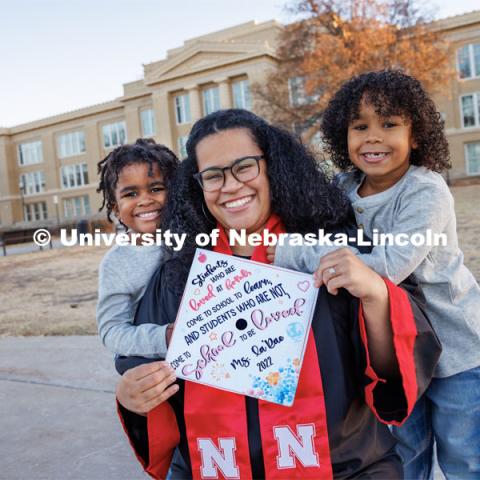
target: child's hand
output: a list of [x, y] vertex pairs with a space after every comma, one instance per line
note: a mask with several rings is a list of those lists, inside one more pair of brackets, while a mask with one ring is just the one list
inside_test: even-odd
[[268, 246], [267, 249], [267, 259], [269, 262], [269, 263], [273, 264], [275, 259], [276, 245], [272, 245], [274, 246]]
[[163, 402], [178, 391], [179, 386], [173, 383], [176, 379], [174, 371], [168, 362], [164, 361], [158, 361], [133, 368], [124, 373], [117, 386], [116, 393], [118, 402], [127, 409], [140, 415], [144, 415]]
[[350, 292], [350, 294], [366, 302], [379, 298], [383, 298], [387, 292], [386, 285], [381, 277], [364, 263], [350, 250], [346, 248], [342, 248], [326, 255], [321, 258], [319, 266], [314, 275], [314, 283], [317, 288], [324, 284], [330, 294], [337, 295], [339, 288], [344, 288]]

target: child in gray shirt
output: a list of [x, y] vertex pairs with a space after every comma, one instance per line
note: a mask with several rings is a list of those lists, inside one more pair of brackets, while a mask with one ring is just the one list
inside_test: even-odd
[[[142, 244], [141, 240], [134, 245], [113, 246], [104, 257], [99, 267], [99, 298], [97, 308], [97, 322], [99, 334], [102, 341], [109, 350], [118, 355], [130, 356], [134, 355], [155, 358], [165, 358], [171, 327], [153, 324], [133, 325], [137, 306], [154, 271], [159, 267], [162, 257], [161, 247], [153, 244]], [[177, 157], [169, 149], [150, 140], [138, 139], [134, 145], [125, 145], [117, 148], [97, 165], [101, 179], [97, 191], [103, 194], [102, 210], [106, 206], [109, 221], [113, 213], [129, 233], [149, 234], [151, 240], [160, 223], [168, 185], [174, 174], [178, 165]], [[142, 240], [147, 241], [147, 236]]]
[[97, 321], [99, 334], [102, 341], [109, 350], [116, 354], [127, 356], [135, 355], [154, 358], [164, 358], [167, 350], [166, 335], [166, 327], [153, 324], [133, 325], [133, 321], [138, 304], [144, 293], [149, 280], [159, 265], [162, 257], [161, 247], [155, 245], [149, 246], [124, 245], [112, 247], [103, 258], [99, 270], [99, 297], [97, 307]]
[[[432, 471], [433, 441], [440, 446], [437, 451], [439, 465], [447, 478], [480, 478], [480, 299], [480, 289], [472, 274], [463, 263], [463, 255], [458, 246], [453, 198], [442, 177], [438, 173], [449, 167], [449, 152], [441, 118], [433, 102], [417, 80], [398, 71], [383, 71], [364, 74], [350, 80], [334, 95], [322, 119], [322, 131], [326, 149], [335, 165], [346, 172], [338, 177], [338, 182], [351, 200], [358, 227], [370, 238], [377, 232], [398, 235], [398, 243], [375, 246], [370, 254], [359, 255], [361, 259], [374, 270], [397, 284], [412, 274], [425, 296], [427, 314], [442, 344], [443, 352], [430, 386], [403, 427], [394, 427], [394, 433], [399, 441], [398, 451], [404, 462], [404, 478], [430, 478]], [[274, 254], [276, 265], [316, 273], [316, 283], [325, 285], [332, 294], [349, 283], [344, 267], [356, 250], [342, 249], [331, 252], [322, 247], [291, 247], [278, 245]], [[433, 235], [443, 234], [438, 246], [432, 245]]]

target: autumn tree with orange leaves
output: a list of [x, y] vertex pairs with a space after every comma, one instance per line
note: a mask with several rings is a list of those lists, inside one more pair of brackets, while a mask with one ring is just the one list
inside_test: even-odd
[[278, 67], [269, 74], [267, 81], [252, 87], [260, 113], [269, 119], [290, 129], [294, 128], [308, 143], [318, 130], [322, 113], [331, 97], [345, 81], [360, 73], [388, 68], [399, 68], [419, 79], [430, 93], [437, 93], [447, 86], [452, 74], [449, 59], [449, 46], [426, 16], [416, 6], [414, 1], [404, 0], [379, 1], [373, 0], [301, 0], [295, 2], [288, 8], [298, 19], [283, 29], [277, 51]]

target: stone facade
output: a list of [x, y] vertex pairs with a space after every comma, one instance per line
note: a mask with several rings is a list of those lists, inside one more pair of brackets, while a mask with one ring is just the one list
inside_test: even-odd
[[[452, 160], [452, 169], [448, 172], [448, 176], [452, 183], [463, 183], [478, 182], [480, 178], [480, 10], [466, 14], [453, 17], [437, 22], [435, 26], [444, 34], [451, 44], [452, 54], [452, 66], [457, 72], [458, 76], [450, 85], [445, 95], [439, 96], [435, 99], [439, 110], [444, 116]], [[474, 113], [474, 126], [465, 126], [465, 120], [466, 104], [462, 109], [463, 98], [472, 96], [473, 94], [471, 105], [478, 112]], [[468, 65], [471, 70], [471, 76], [461, 78], [459, 65], [462, 52], [468, 51], [468, 62], [464, 62], [464, 68]], [[476, 143], [477, 169], [472, 159], [468, 166], [468, 153], [472, 152]], [[473, 57], [477, 51], [476, 63]]]

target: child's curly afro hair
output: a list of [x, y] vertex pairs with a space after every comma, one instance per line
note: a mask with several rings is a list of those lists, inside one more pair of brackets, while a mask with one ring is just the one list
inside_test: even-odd
[[376, 72], [371, 72], [355, 76], [341, 87], [330, 101], [328, 106], [323, 115], [321, 128], [326, 152], [334, 164], [343, 171], [356, 170], [349, 158], [347, 138], [349, 124], [358, 117], [361, 102], [365, 101], [374, 107], [376, 112], [381, 116], [400, 115], [411, 121], [412, 135], [418, 147], [411, 151], [410, 160], [411, 164], [425, 167], [436, 172], [441, 172], [451, 167], [448, 144], [444, 131], [444, 123], [433, 101], [418, 80], [398, 70], [384, 70]]

